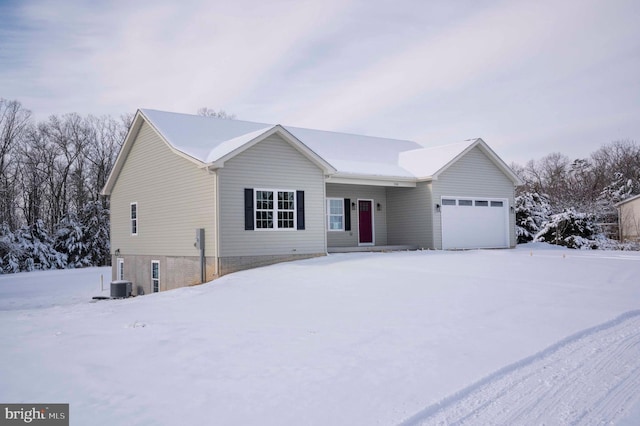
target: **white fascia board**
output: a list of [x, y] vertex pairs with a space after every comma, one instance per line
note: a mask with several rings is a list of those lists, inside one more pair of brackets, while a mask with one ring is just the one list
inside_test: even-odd
[[296, 137], [284, 127], [279, 124], [275, 126], [275, 130], [279, 133], [306, 157], [320, 168], [326, 174], [331, 175], [336, 173], [337, 169], [334, 167], [322, 157], [310, 148], [299, 139]]
[[106, 196], [111, 195], [112, 190], [119, 175], [133, 143], [144, 121], [147, 121], [141, 111], [137, 110], [133, 120], [122, 145], [121, 146], [111, 171], [104, 187], [101, 192], [101, 195]]
[[331, 175], [337, 172], [335, 168], [280, 125], [276, 125], [259, 135], [217, 160], [205, 165], [211, 169], [216, 169], [224, 167], [225, 162], [241, 153], [270, 136], [277, 133], [286, 141], [308, 159], [324, 172], [325, 175]]
[[374, 176], [358, 175], [336, 174], [328, 177], [325, 181], [327, 183], [374, 186], [395, 187], [416, 187], [416, 180], [412, 178], [400, 177], [388, 177]]
[[489, 156], [494, 162], [506, 175], [510, 177], [514, 184], [514, 186], [521, 186], [525, 184], [520, 177], [516, 175], [510, 167], [503, 161], [501, 157], [497, 155], [489, 145], [480, 138], [479, 137], [476, 144], [481, 145], [482, 148]]
[[627, 203], [635, 200], [639, 198], [640, 198], [640, 194], [639, 194], [632, 197], [626, 199], [615, 204], [614, 207], [618, 207]]
[[447, 170], [450, 166], [456, 162], [474, 148], [478, 146], [500, 170], [510, 178], [514, 184], [514, 186], [520, 186], [525, 184], [511, 169], [481, 138], [477, 138], [477, 139], [440, 169], [429, 179], [433, 180], [437, 180], [440, 174]]
[[[275, 126], [256, 132], [252, 132], [255, 136], [247, 140], [239, 146], [217, 159], [206, 164], [209, 169], [216, 169], [223, 168], [226, 162], [268, 137], [272, 135], [275, 131]], [[232, 140], [221, 143], [221, 145], [234, 141]], [[241, 136], [233, 139], [239, 139], [244, 136]]]
[[179, 156], [187, 160], [192, 162], [201, 168], [205, 164], [200, 160], [186, 153], [175, 147], [163, 133], [154, 125], [152, 120], [145, 116], [144, 112], [140, 110], [137, 110], [145, 120], [154, 131], [158, 135], [160, 139], [164, 141], [166, 145], [170, 148], [170, 150]]
[[156, 134], [166, 145], [173, 153], [201, 167], [205, 166], [203, 162], [181, 151], [173, 146], [164, 135], [160, 132], [149, 118], [145, 116], [144, 112], [139, 109], [135, 115], [130, 128], [126, 136], [105, 186], [101, 192], [101, 195], [109, 196], [112, 190], [135, 140], [144, 122], [146, 122]]

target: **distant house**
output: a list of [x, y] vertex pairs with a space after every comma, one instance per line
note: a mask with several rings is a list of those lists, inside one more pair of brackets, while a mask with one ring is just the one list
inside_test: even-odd
[[521, 184], [519, 179], [482, 139], [474, 139], [451, 145], [425, 148], [415, 142], [149, 110], [138, 110], [103, 192], [111, 201], [111, 244], [113, 260], [113, 277], [131, 280], [139, 293], [164, 290], [197, 283], [231, 272], [282, 261], [320, 256], [331, 252], [397, 249], [439, 249], [506, 248], [515, 246], [514, 186]]
[[619, 222], [620, 238], [621, 241], [640, 241], [640, 195], [635, 196], [627, 199], [617, 204]]

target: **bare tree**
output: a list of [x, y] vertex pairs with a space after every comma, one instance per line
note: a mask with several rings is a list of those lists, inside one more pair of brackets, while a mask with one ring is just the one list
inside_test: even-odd
[[89, 180], [90, 181], [89, 196], [92, 201], [99, 200], [99, 195], [105, 184], [116, 158], [125, 136], [125, 131], [130, 126], [131, 116], [123, 116], [120, 123], [113, 118], [108, 116], [97, 118], [90, 115], [87, 119], [90, 136], [84, 153], [84, 157], [87, 163]]
[[235, 114], [230, 114], [225, 111], [221, 109], [217, 111], [213, 109], [211, 109], [207, 107], [203, 107], [199, 109], [198, 108], [197, 114], [201, 116], [205, 116], [210, 117], [226, 119], [236, 119], [236, 118]]
[[603, 146], [591, 155], [594, 166], [595, 178], [599, 187], [603, 188], [611, 184], [613, 180], [619, 177], [625, 182], [631, 182], [631, 193], [640, 193], [640, 145], [630, 140], [620, 140]]
[[47, 175], [49, 171], [48, 165], [50, 162], [49, 156], [50, 152], [47, 147], [46, 138], [39, 127], [32, 127], [28, 132], [21, 145], [19, 156], [19, 163], [17, 167], [18, 175], [19, 192], [21, 197], [21, 202], [19, 206], [22, 212], [22, 216], [23, 222], [19, 225], [32, 224], [43, 217], [43, 210], [49, 197], [46, 196], [46, 189]]
[[20, 144], [28, 129], [31, 124], [31, 112], [23, 108], [19, 102], [6, 100], [0, 98], [0, 223], [6, 223], [10, 229], [15, 229], [18, 223], [16, 207], [16, 203], [18, 195], [17, 187], [18, 153]]

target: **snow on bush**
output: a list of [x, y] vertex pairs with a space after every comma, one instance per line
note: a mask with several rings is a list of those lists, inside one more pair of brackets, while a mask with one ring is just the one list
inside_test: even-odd
[[534, 241], [546, 242], [571, 248], [584, 249], [594, 249], [598, 248], [595, 238], [598, 233], [593, 216], [585, 213], [579, 213], [572, 209], [567, 209], [561, 213], [552, 215], [539, 232], [534, 236]]
[[31, 226], [24, 226], [16, 232], [17, 242], [21, 249], [22, 255], [20, 261], [20, 270], [25, 271], [56, 269], [61, 269], [65, 267], [67, 262], [67, 255], [56, 251], [53, 245], [53, 240], [49, 235], [42, 220], [38, 220]]
[[0, 224], [0, 273], [12, 273], [37, 270], [74, 268], [108, 265], [110, 261], [109, 248], [109, 210], [103, 207], [102, 202], [97, 201], [86, 204], [82, 210], [80, 217], [73, 213], [68, 214], [56, 225], [54, 234], [49, 234], [42, 220], [37, 220], [32, 226], [23, 226], [13, 232], [6, 223]]
[[[551, 214], [552, 210], [549, 199], [546, 195], [533, 192], [525, 192], [515, 198], [516, 232], [519, 244], [535, 241], [540, 241], [577, 249], [631, 250], [640, 250], [640, 243], [621, 242], [608, 238], [597, 223], [603, 221], [604, 216], [602, 211], [593, 214], [580, 212], [572, 208], [566, 209], [562, 212], [557, 214]], [[608, 220], [618, 220], [616, 218]]]

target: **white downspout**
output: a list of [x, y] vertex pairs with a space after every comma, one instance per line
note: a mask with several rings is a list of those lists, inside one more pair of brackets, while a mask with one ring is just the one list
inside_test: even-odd
[[214, 267], [215, 275], [219, 277], [220, 247], [220, 196], [219, 175], [218, 170], [214, 170], [215, 190], [215, 195], [214, 199], [215, 207], [215, 215], [214, 222], [215, 234], [214, 238], [215, 256]]

